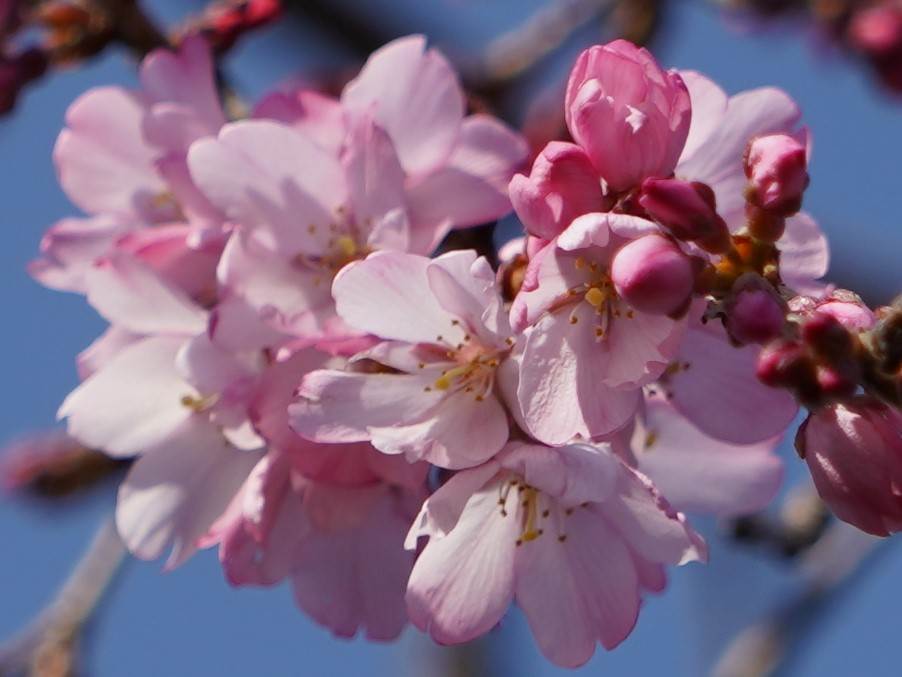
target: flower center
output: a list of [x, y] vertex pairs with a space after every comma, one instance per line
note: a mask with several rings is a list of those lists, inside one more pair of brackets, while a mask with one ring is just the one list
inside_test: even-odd
[[[563, 543], [569, 538], [565, 528], [567, 519], [576, 511], [574, 507], [564, 508], [561, 504], [525, 482], [522, 478], [517, 477], [512, 479], [504, 480], [499, 487], [499, 497], [498, 502], [501, 518], [520, 519], [521, 529], [515, 543], [518, 547], [536, 540], [549, 532], [554, 534], [558, 542]], [[578, 507], [587, 508], [588, 504], [584, 503]]]
[[566, 296], [561, 305], [567, 305], [571, 307], [569, 323], [575, 325], [580, 322], [578, 301], [583, 301], [594, 309], [595, 321], [593, 329], [597, 343], [605, 339], [609, 331], [610, 325], [614, 318], [624, 317], [631, 320], [634, 316], [634, 311], [628, 308], [621, 310], [621, 303], [609, 274], [598, 262], [587, 261], [582, 257], [576, 257], [573, 264], [575, 269], [585, 277], [584, 281], [569, 288]]

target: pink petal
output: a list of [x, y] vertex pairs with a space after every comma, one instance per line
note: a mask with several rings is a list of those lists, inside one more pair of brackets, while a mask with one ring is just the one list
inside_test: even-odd
[[146, 265], [127, 254], [116, 254], [95, 265], [85, 276], [88, 301], [105, 319], [130, 331], [140, 334], [166, 333], [188, 335], [204, 331], [207, 324], [207, 314], [182, 291], [164, 280]]
[[[367, 230], [367, 225], [381, 221], [393, 210], [404, 210], [404, 174], [389, 136], [368, 117], [362, 117], [349, 134], [348, 145], [342, 156], [342, 163], [345, 173], [352, 206], [358, 227]], [[406, 242], [399, 248], [406, 248]]]
[[633, 415], [639, 402], [639, 390], [633, 389], [620, 391], [609, 388], [604, 382], [605, 371], [599, 368], [600, 360], [592, 358], [599, 349], [594, 337], [583, 331], [574, 332], [566, 312], [544, 316], [528, 335], [521, 368], [518, 396], [530, 432], [538, 439], [548, 444], [564, 444], [577, 435], [587, 438], [608, 434], [624, 425]]
[[155, 171], [154, 162], [157, 152], [144, 142], [141, 130], [144, 104], [137, 95], [115, 86], [90, 90], [71, 105], [66, 114], [66, 128], [61, 132], [54, 149], [54, 158], [63, 190], [78, 207], [89, 214], [114, 214], [144, 218], [152, 221], [165, 220], [153, 204], [158, 197], [167, 193], [167, 188]]
[[156, 119], [166, 108], [153, 106], [145, 123], [145, 130], [148, 126], [159, 133], [148, 135], [155, 144], [168, 149], [185, 151], [192, 141], [205, 135], [214, 135], [226, 121], [220, 105], [214, 77], [214, 70], [209, 48], [205, 39], [199, 36], [192, 36], [183, 41], [176, 53], [166, 49], [157, 49], [142, 61], [140, 72], [142, 90], [152, 102], [167, 104], [170, 111], [175, 111], [182, 119], [179, 124], [170, 126], [166, 122]]
[[599, 507], [609, 524], [613, 525], [634, 551], [641, 557], [656, 562], [674, 564], [682, 564], [692, 561], [706, 561], [707, 551], [703, 540], [687, 523], [683, 515], [674, 511], [661, 497], [647, 478], [623, 464], [618, 496]]
[[346, 131], [343, 108], [337, 100], [313, 90], [299, 90], [293, 93], [283, 92], [274, 92], [264, 97], [254, 109], [253, 117], [272, 119], [292, 126], [304, 133], [327, 151], [337, 156], [346, 138]]
[[668, 501], [681, 511], [712, 513], [719, 516], [748, 514], [765, 508], [779, 489], [783, 474], [783, 464], [774, 451], [777, 440], [771, 440], [752, 445], [738, 445], [721, 442], [705, 435], [668, 404], [659, 400], [647, 402], [644, 429], [638, 429], [636, 436], [636, 449], [640, 470], [649, 476]]
[[268, 243], [289, 255], [300, 252], [319, 254], [328, 249], [329, 226], [335, 222], [337, 209], [345, 204], [347, 196], [342, 169], [337, 159], [316, 145], [300, 132], [275, 122], [260, 120], [246, 120], [225, 125], [217, 138], [205, 138], [193, 144], [188, 155], [188, 164], [193, 180], [210, 201], [231, 220], [259, 231], [269, 239]]
[[463, 336], [463, 331], [452, 323], [453, 317], [441, 307], [429, 289], [427, 270], [431, 259], [401, 252], [376, 252], [365, 259], [345, 266], [335, 278], [332, 289], [339, 316], [353, 328], [386, 339], [418, 343], [439, 343], [438, 335], [455, 345]]
[[728, 107], [728, 96], [716, 83], [698, 72], [685, 70], [678, 72], [689, 91], [692, 110], [691, 122], [688, 136], [681, 155], [680, 162], [687, 162], [698, 149], [704, 145], [710, 137], [717, 133]]
[[516, 596], [518, 604], [523, 610], [542, 653], [557, 666], [575, 667], [584, 664], [594, 653], [596, 641], [600, 641], [607, 649], [613, 649], [629, 635], [637, 620], [640, 600], [637, 574], [629, 551], [623, 540], [594, 510], [576, 510], [566, 521], [567, 539], [562, 543], [555, 537], [541, 537], [521, 547], [517, 571]]
[[254, 453], [238, 451], [227, 444], [216, 427], [200, 419], [191, 419], [154, 447], [147, 447], [144, 454], [135, 464], [120, 487], [116, 513], [116, 522], [121, 537], [131, 552], [142, 559], [156, 559], [172, 548], [166, 564], [167, 570], [179, 566], [195, 552], [197, 542], [224, 511], [260, 457]]
[[460, 132], [460, 137], [446, 165], [411, 185], [408, 191], [408, 203], [412, 221], [417, 229], [432, 229], [448, 222], [455, 227], [466, 227], [495, 220], [512, 211], [507, 186], [514, 172], [526, 158], [527, 148], [522, 138], [496, 119], [485, 115], [473, 115], [464, 119]]
[[276, 331], [312, 339], [330, 336], [329, 327], [336, 319], [334, 305], [330, 292], [330, 281], [327, 273], [298, 264], [280, 250], [274, 250], [241, 233], [236, 233], [229, 241], [220, 261], [218, 275], [220, 282], [230, 295], [235, 295], [256, 311], [260, 319]]
[[342, 104], [356, 115], [372, 113], [379, 124], [388, 131], [394, 143], [403, 167], [408, 174], [424, 173], [437, 167], [448, 158], [458, 138], [464, 111], [463, 95], [453, 68], [441, 54], [433, 49], [426, 51], [424, 36], [412, 36], [393, 41], [373, 53], [357, 77], [346, 86], [341, 98]]
[[300, 608], [321, 624], [329, 628], [338, 636], [351, 637], [361, 630], [369, 640], [388, 641], [398, 638], [407, 621], [404, 593], [413, 562], [413, 554], [403, 550], [403, 539], [410, 517], [391, 492], [384, 487], [368, 490], [339, 490], [343, 506], [354, 500], [366, 500], [365, 518], [357, 527], [347, 529], [311, 532], [299, 548], [292, 579], [295, 598]]
[[78, 370], [79, 378], [83, 381], [98, 371], [123, 349], [137, 342], [144, 340], [143, 336], [128, 331], [115, 326], [110, 326], [103, 334], [92, 342], [88, 347], [78, 354], [76, 361]]
[[509, 438], [509, 427], [506, 412], [496, 397], [490, 395], [479, 401], [470, 393], [459, 391], [445, 397], [429, 416], [420, 416], [421, 420], [405, 424], [396, 416], [396, 425], [386, 424], [382, 427], [370, 426], [371, 438], [374, 447], [386, 453], [403, 453], [411, 460], [424, 460], [443, 468], [456, 469], [479, 465], [498, 453]]
[[707, 435], [733, 444], [752, 444], [782, 434], [795, 417], [798, 407], [788, 391], [766, 386], [757, 379], [755, 371], [759, 347], [753, 345], [737, 348], [729, 344], [722, 326], [710, 323], [706, 326], [696, 325], [688, 331], [676, 361], [683, 367], [674, 373], [664, 387], [676, 409]]
[[513, 599], [515, 545], [521, 526], [512, 513], [506, 518], [499, 513], [497, 484], [490, 484], [469, 499], [455, 527], [444, 537], [432, 538], [417, 560], [409, 580], [406, 599], [411, 622], [441, 644], [454, 644], [469, 641], [491, 630], [501, 619]]
[[783, 282], [797, 293], [818, 296], [823, 292], [825, 285], [818, 280], [828, 271], [830, 254], [827, 239], [814, 219], [807, 213], [801, 212], [786, 220], [786, 231], [778, 244], [780, 251], [780, 274]]
[[415, 551], [419, 537], [444, 537], [455, 528], [470, 498], [491, 480], [501, 467], [496, 461], [492, 460], [477, 467], [462, 470], [454, 474], [425, 501], [405, 540], [405, 548]]
[[370, 439], [371, 429], [405, 425], [423, 420], [445, 397], [439, 389], [423, 390], [426, 386], [434, 382], [436, 374], [372, 374], [322, 370], [307, 374], [298, 390], [299, 401], [289, 408], [292, 427], [305, 437], [322, 442], [356, 442]]
[[178, 374], [175, 368], [175, 357], [184, 339], [159, 337], [146, 339], [123, 349], [69, 395], [60, 407], [59, 416], [68, 418], [68, 432], [87, 446], [104, 451], [112, 456], [128, 456], [140, 453], [169, 435], [185, 421], [193, 417], [192, 410], [180, 403], [183, 397], [198, 395]]
[[120, 238], [116, 244], [118, 250], [130, 254], [150, 267], [162, 278], [191, 297], [202, 303], [207, 303], [216, 296], [216, 267], [221, 255], [223, 242], [214, 238], [198, 247], [191, 244], [197, 230], [187, 225], [169, 225], [132, 231]]
[[40, 245], [41, 256], [28, 264], [28, 273], [44, 286], [63, 291], [85, 292], [84, 275], [98, 258], [110, 250], [118, 237], [129, 231], [133, 226], [126, 220], [104, 216], [88, 218], [66, 218], [55, 223], [42, 237]]

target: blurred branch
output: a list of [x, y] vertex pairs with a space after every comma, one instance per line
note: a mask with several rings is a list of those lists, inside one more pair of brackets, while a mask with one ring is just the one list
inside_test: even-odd
[[77, 646], [79, 634], [92, 615], [119, 569], [125, 554], [125, 549], [118, 536], [113, 519], [109, 516], [102, 524], [81, 559], [52, 602], [21, 632], [0, 646], [0, 674], [4, 677], [27, 674], [37, 677], [62, 677], [76, 674]]
[[843, 522], [834, 522], [821, 539], [802, 556], [798, 569], [802, 582], [802, 588], [796, 596], [761, 622], [755, 624], [740, 633], [727, 647], [713, 670], [714, 677], [765, 677], [788, 673], [789, 665], [797, 656], [801, 647], [822, 620], [833, 610], [841, 595], [853, 587], [865, 569], [864, 565], [878, 552], [878, 547], [888, 542], [866, 534]]
[[491, 88], [499, 83], [515, 79], [530, 69], [546, 56], [560, 47], [579, 28], [611, 11], [617, 4], [616, 0], [559, 0], [548, 5], [531, 16], [519, 26], [493, 40], [482, 57], [465, 69], [469, 74], [469, 79], [479, 84], [480, 88]]
[[784, 558], [794, 558], [806, 552], [820, 541], [830, 523], [831, 515], [817, 494], [806, 484], [792, 492], [784, 502], [777, 517], [764, 513], [737, 518], [730, 523], [731, 538], [739, 542], [760, 545]]

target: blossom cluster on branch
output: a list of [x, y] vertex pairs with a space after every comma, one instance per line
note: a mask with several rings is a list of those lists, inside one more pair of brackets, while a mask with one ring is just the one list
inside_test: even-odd
[[[766, 88], [731, 96], [699, 73], [663, 70], [648, 52], [622, 40], [588, 49], [577, 59], [567, 87], [565, 115], [572, 140], [551, 142], [524, 168], [530, 150], [517, 132], [487, 114], [467, 114], [464, 94], [450, 62], [416, 36], [394, 41], [376, 52], [336, 99], [311, 90], [276, 91], [262, 98], [248, 119], [228, 122], [219, 103], [208, 45], [198, 37], [144, 59], [138, 91], [109, 86], [89, 91], [72, 104], [54, 153], [62, 188], [86, 216], [61, 220], [45, 236], [30, 273], [48, 287], [80, 293], [111, 326], [77, 358], [81, 382], [60, 407], [73, 439], [116, 458], [137, 458], [119, 489], [116, 522], [133, 554], [179, 566], [200, 548], [217, 546], [225, 575], [234, 585], [270, 585], [290, 579], [298, 606], [336, 634], [392, 640], [409, 621], [442, 644], [465, 642], [492, 630], [514, 602], [524, 611], [541, 651], [556, 664], [574, 666], [589, 660], [598, 642], [610, 650], [630, 635], [644, 594], [664, 590], [666, 566], [706, 560], [707, 546], [681, 511], [733, 516], [761, 509], [775, 496], [783, 471], [774, 449], [803, 404], [812, 411], [799, 442], [822, 495], [848, 520], [876, 534], [897, 530], [902, 516], [895, 473], [900, 460], [899, 308], [872, 312], [853, 293], [826, 287], [827, 245], [813, 218], [801, 211], [810, 145], [796, 104], [782, 91]], [[449, 232], [502, 218], [514, 208], [526, 235], [502, 248], [498, 272], [472, 250], [433, 254]]]

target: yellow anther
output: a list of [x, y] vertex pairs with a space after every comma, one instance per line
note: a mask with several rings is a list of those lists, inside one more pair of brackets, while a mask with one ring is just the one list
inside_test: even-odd
[[454, 379], [460, 376], [466, 375], [471, 369], [470, 365], [463, 365], [446, 371], [433, 383], [435, 387], [440, 390], [447, 390], [451, 385]]
[[535, 540], [542, 534], [542, 530], [536, 528], [537, 511], [538, 503], [538, 493], [536, 489], [530, 487], [525, 490], [526, 497], [523, 501], [523, 505], [526, 509], [526, 516], [523, 531], [520, 537], [523, 542], [529, 542]]
[[597, 287], [592, 287], [586, 291], [584, 299], [597, 310], [601, 310], [603, 307], [607, 299], [607, 294]]
[[334, 244], [337, 250], [344, 256], [348, 258], [354, 257], [358, 252], [357, 243], [349, 236], [343, 235], [336, 238]]
[[218, 393], [203, 397], [196, 397], [192, 395], [185, 395], [180, 398], [180, 403], [195, 413], [202, 413], [215, 405], [219, 398]]

